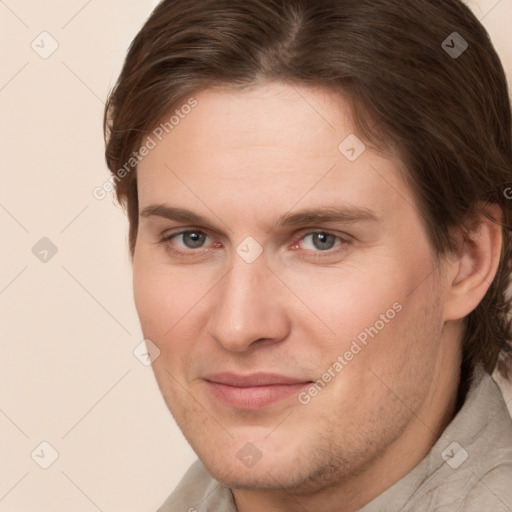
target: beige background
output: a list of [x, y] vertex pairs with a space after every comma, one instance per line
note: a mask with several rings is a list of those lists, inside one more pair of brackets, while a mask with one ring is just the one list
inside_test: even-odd
[[[0, 70], [1, 154], [0, 223], [2, 251], [0, 270], [0, 310], [3, 339], [0, 362], [0, 512], [95, 511], [154, 512], [173, 488], [194, 457], [164, 405], [150, 370], [132, 355], [142, 338], [132, 299], [131, 274], [126, 245], [126, 222], [123, 214], [110, 197], [100, 201], [92, 197], [93, 188], [103, 183], [108, 176], [103, 158], [102, 117], [104, 100], [118, 73], [128, 45], [156, 1], [89, 0], [41, 1], [0, 0], [1, 65]], [[512, 0], [483, 0], [470, 4], [489, 31], [508, 71], [512, 78]], [[34, 255], [32, 248], [46, 236], [59, 250], [52, 258], [43, 245]], [[39, 466], [51, 461], [52, 449], [40, 442], [47, 441], [60, 455], [46, 471]], [[45, 60], [38, 55], [50, 50], [58, 42], [58, 49]]]

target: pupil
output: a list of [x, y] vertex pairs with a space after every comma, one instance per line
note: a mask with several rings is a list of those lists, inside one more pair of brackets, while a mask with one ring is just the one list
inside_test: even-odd
[[335, 243], [335, 239], [334, 235], [323, 233], [316, 233], [313, 238], [313, 242], [316, 248], [323, 250], [327, 250], [333, 247]]
[[196, 248], [201, 247], [204, 242], [205, 234], [201, 233], [194, 232], [191, 232], [183, 234], [183, 240], [186, 246], [190, 248]]

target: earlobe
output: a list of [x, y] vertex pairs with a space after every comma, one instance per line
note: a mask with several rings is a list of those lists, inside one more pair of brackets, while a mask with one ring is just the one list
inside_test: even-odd
[[457, 260], [453, 260], [448, 264], [451, 268], [449, 288], [445, 305], [445, 321], [453, 321], [462, 319], [474, 310], [482, 300], [495, 277], [500, 259], [502, 244], [502, 212], [498, 205], [486, 205], [485, 210], [487, 215], [481, 214], [470, 226], [466, 233]]

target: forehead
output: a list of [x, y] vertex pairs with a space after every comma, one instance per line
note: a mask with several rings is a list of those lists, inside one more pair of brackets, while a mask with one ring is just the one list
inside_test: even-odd
[[141, 209], [150, 204], [184, 200], [195, 196], [199, 208], [203, 210], [206, 198], [224, 209], [260, 209], [262, 204], [288, 210], [300, 201], [303, 206], [325, 203], [360, 203], [378, 210], [398, 196], [413, 201], [402, 177], [398, 160], [379, 155], [357, 137], [348, 103], [342, 96], [324, 88], [306, 88], [276, 83], [271, 83], [242, 90], [228, 89], [209, 89], [193, 95], [197, 105], [192, 109], [184, 109], [178, 123], [174, 126], [150, 134], [157, 144], [139, 164], [139, 200]]
[[[226, 149], [230, 153], [247, 152], [250, 148], [292, 150], [303, 153], [311, 153], [337, 156], [338, 139], [347, 129], [353, 131], [350, 111], [347, 103], [340, 95], [321, 87], [302, 87], [273, 82], [242, 89], [228, 88], [219, 88], [203, 90], [194, 95], [197, 105], [169, 134], [164, 133], [164, 138], [169, 142], [173, 138], [176, 149], [185, 138], [188, 148], [193, 148], [196, 153], [211, 152], [213, 143], [218, 150], [211, 156], [219, 155], [226, 156]], [[177, 106], [177, 110], [188, 101], [185, 97]], [[190, 130], [194, 131], [195, 137], [190, 137]]]

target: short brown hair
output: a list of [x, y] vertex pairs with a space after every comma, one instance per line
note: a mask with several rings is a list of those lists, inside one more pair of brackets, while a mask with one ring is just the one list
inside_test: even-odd
[[[504, 243], [497, 275], [483, 300], [467, 318], [463, 346], [463, 365], [469, 369], [481, 362], [490, 374], [501, 355], [511, 357], [511, 301], [506, 292], [512, 271], [512, 202], [505, 192], [512, 186], [512, 142], [511, 109], [504, 69], [486, 31], [467, 6], [456, 0], [239, 0], [164, 0], [158, 5], [132, 43], [119, 78], [107, 102], [104, 122], [107, 164], [116, 182], [116, 197], [127, 210], [130, 224], [129, 245], [133, 257], [138, 228], [137, 161], [131, 156], [162, 118], [193, 92], [217, 86], [246, 87], [265, 81], [280, 81], [290, 84], [327, 86], [350, 100], [359, 136], [374, 148], [397, 147], [430, 239], [438, 256], [454, 250], [451, 231], [482, 210], [482, 204], [498, 204], [504, 213], [503, 229]], [[499, 367], [506, 376], [506, 364]]]

